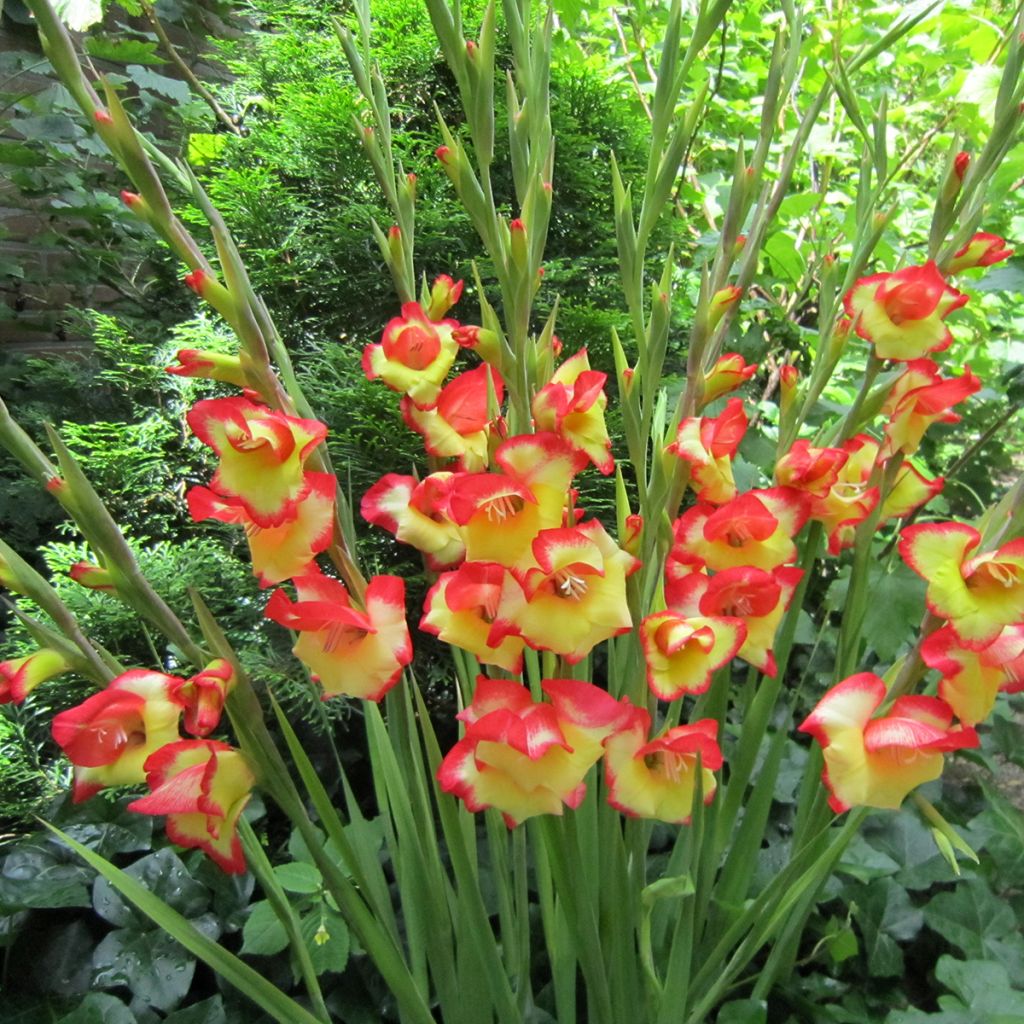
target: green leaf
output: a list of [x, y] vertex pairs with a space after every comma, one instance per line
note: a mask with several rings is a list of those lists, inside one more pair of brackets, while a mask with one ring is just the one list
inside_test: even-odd
[[221, 997], [217, 995], [186, 1008], [175, 1012], [166, 1017], [163, 1024], [228, 1024], [227, 1018]]
[[[125, 869], [125, 874], [141, 883], [149, 893], [186, 918], [197, 918], [209, 905], [209, 895], [205, 887], [193, 879], [182, 861], [172, 849], [165, 848], [140, 859]], [[93, 905], [97, 913], [117, 928], [146, 921], [129, 902], [125, 900], [111, 881], [102, 877], [96, 880], [93, 893]]]
[[84, 31], [101, 20], [103, 15], [102, 8], [102, 0], [53, 0], [53, 6], [57, 14], [69, 28], [75, 31]]
[[717, 1024], [767, 1024], [767, 1004], [764, 1000], [748, 999], [730, 1001], [730, 1002], [722, 1005], [716, 1018]]
[[315, 970], [318, 975], [329, 971], [340, 973], [344, 970], [348, 960], [350, 945], [349, 931], [346, 923], [340, 914], [321, 904], [302, 918], [300, 922], [300, 930], [308, 950]]
[[67, 836], [47, 822], [48, 827], [103, 876], [160, 928], [176, 939], [191, 952], [281, 1024], [322, 1024], [317, 1019], [259, 973], [215, 942], [148, 890], [135, 879], [86, 847]]
[[22, 142], [3, 139], [0, 143], [0, 164], [12, 165], [23, 167], [36, 167], [45, 165], [49, 162], [44, 156]]
[[923, 613], [925, 582], [902, 562], [897, 562], [889, 573], [882, 564], [872, 564], [869, 576], [869, 593], [885, 594], [885, 601], [869, 601], [864, 619], [863, 632], [870, 646], [883, 662], [891, 662], [902, 647], [908, 644], [913, 637], [912, 623], [919, 622]]
[[288, 946], [287, 932], [268, 901], [260, 901], [254, 904], [243, 928], [243, 945], [240, 953], [255, 955], [272, 955], [280, 952]]
[[60, 1019], [56, 1024], [136, 1024], [136, 1017], [123, 1002], [112, 995], [101, 993], [89, 993], [75, 1010]]
[[132, 62], [139, 64], [162, 64], [167, 62], [157, 52], [157, 43], [154, 41], [102, 35], [93, 35], [85, 39], [85, 50], [91, 57], [124, 64]]
[[127, 987], [132, 994], [133, 1001], [165, 1011], [174, 1008], [186, 995], [191, 985], [195, 969], [195, 959], [177, 942], [157, 929], [142, 931], [131, 929], [115, 929], [100, 942], [93, 955], [94, 983], [97, 987], [110, 988]]
[[860, 928], [871, 975], [878, 977], [901, 976], [904, 968], [902, 952], [896, 940], [909, 941], [920, 931], [924, 918], [921, 910], [913, 906], [905, 889], [890, 878], [883, 878], [857, 889], [855, 897], [857, 908], [855, 918]]
[[312, 864], [301, 862], [280, 865], [274, 868], [274, 873], [280, 884], [286, 891], [302, 894], [311, 894], [320, 891], [323, 885], [322, 877], [319, 872]]
[[862, 882], [895, 874], [899, 869], [899, 865], [895, 860], [866, 841], [862, 835], [857, 835], [849, 844], [836, 868], [837, 872], [847, 874]]
[[1001, 882], [1019, 889], [1024, 887], [1024, 814], [992, 786], [985, 786], [989, 807], [970, 822], [968, 829], [973, 845], [988, 852], [996, 866]]
[[191, 98], [191, 90], [187, 83], [167, 76], [158, 74], [138, 64], [131, 64], [125, 69], [139, 87], [160, 95], [177, 104], [186, 104]]
[[190, 133], [188, 140], [188, 162], [195, 166], [203, 166], [216, 160], [227, 146], [229, 141], [229, 136], [225, 133]]
[[805, 265], [804, 259], [797, 250], [794, 240], [789, 234], [782, 232], [777, 232], [768, 238], [764, 246], [764, 252], [770, 256], [780, 272], [793, 283], [799, 282], [802, 276]]

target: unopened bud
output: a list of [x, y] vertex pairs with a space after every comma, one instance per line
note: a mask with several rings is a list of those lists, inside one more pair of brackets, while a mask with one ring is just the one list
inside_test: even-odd
[[69, 574], [74, 581], [87, 589], [105, 592], [116, 593], [116, 588], [112, 576], [109, 570], [92, 563], [81, 561], [70, 566]]
[[708, 332], [714, 331], [721, 321], [727, 310], [738, 302], [742, 294], [742, 288], [733, 285], [725, 287], [714, 294], [708, 308]]
[[33, 653], [23, 657], [0, 662], [0, 703], [21, 703], [30, 692], [41, 683], [67, 672], [71, 667], [65, 657], [57, 651], [49, 648], [42, 648]]
[[432, 285], [429, 304], [426, 312], [429, 319], [436, 322], [441, 320], [445, 315], [459, 300], [463, 292], [464, 282], [460, 279], [457, 283], [448, 275], [442, 274], [437, 277]]
[[166, 367], [165, 372], [176, 376], [211, 379], [243, 387], [247, 384], [241, 357], [212, 351], [188, 348], [179, 350], [176, 354], [179, 364]]
[[460, 347], [472, 349], [486, 362], [493, 366], [497, 366], [500, 359], [500, 348], [498, 334], [488, 329], [473, 325], [462, 325], [452, 330], [452, 337]]
[[733, 255], [735, 259], [745, 248], [748, 240], [747, 235], [741, 234], [736, 237], [733, 248]]
[[113, 125], [113, 119], [107, 111], [100, 109], [94, 110], [94, 121], [99, 125]]
[[465, 46], [468, 59], [474, 62], [478, 59], [479, 52], [479, 48], [476, 42], [472, 40], [467, 40]]
[[948, 274], [957, 274], [964, 270], [979, 267], [986, 267], [1006, 259], [1013, 255], [1013, 250], [1007, 248], [1005, 239], [993, 234], [981, 232], [975, 234], [969, 242], [955, 253], [949, 264], [943, 270]]
[[512, 261], [521, 268], [525, 268], [528, 261], [526, 226], [521, 218], [515, 218], [509, 222], [509, 226]]
[[625, 521], [626, 531], [621, 543], [622, 548], [635, 557], [639, 553], [644, 523], [643, 517], [638, 514], [630, 514]]
[[1, 586], [13, 592], [20, 592], [20, 588], [18, 579], [12, 568], [4, 558], [0, 555], [0, 586]]
[[738, 388], [755, 374], [759, 364], [746, 364], [744, 358], [736, 353], [724, 353], [705, 375], [702, 400], [701, 404], [706, 405], [718, 398]]
[[445, 145], [441, 145], [435, 150], [435, 154], [439, 161], [446, 166], [448, 166], [451, 159], [451, 148]]
[[797, 390], [799, 378], [799, 372], [796, 367], [788, 364], [782, 367], [779, 374], [780, 404], [782, 416], [786, 418], [794, 407], [797, 395]]
[[136, 208], [142, 201], [142, 197], [136, 193], [126, 190], [122, 190], [120, 196], [124, 205], [131, 209]]

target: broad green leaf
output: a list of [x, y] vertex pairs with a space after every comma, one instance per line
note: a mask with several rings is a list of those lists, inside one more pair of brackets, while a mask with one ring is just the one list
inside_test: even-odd
[[[209, 892], [193, 878], [177, 854], [169, 848], [165, 848], [137, 861], [125, 869], [125, 874], [141, 883], [152, 895], [187, 918], [195, 918], [207, 909], [209, 902]], [[93, 905], [97, 913], [111, 924], [120, 927], [146, 921], [109, 880], [102, 877], [96, 879], [93, 895]]]
[[167, 62], [157, 52], [157, 43], [153, 41], [100, 35], [86, 37], [85, 50], [91, 56], [99, 59], [126, 64], [131, 62], [138, 64], [162, 64]]
[[782, 275], [794, 284], [800, 281], [805, 267], [805, 261], [798, 251], [793, 238], [786, 232], [777, 232], [768, 238], [764, 246], [764, 252], [770, 256]]
[[136, 1024], [136, 1017], [121, 1000], [111, 995], [103, 993], [89, 993], [78, 1007], [68, 1015], [60, 1018], [57, 1024]]
[[0, 144], [0, 164], [13, 165], [23, 167], [33, 167], [44, 166], [47, 162], [46, 158], [35, 150], [22, 142], [10, 140], [2, 140]]
[[900, 869], [895, 860], [866, 841], [862, 835], [857, 835], [847, 847], [836, 869], [837, 871], [851, 876], [862, 882], [895, 874]]
[[279, 883], [286, 891], [302, 894], [310, 894], [318, 892], [324, 886], [320, 873], [312, 864], [301, 862], [280, 865], [274, 868], [274, 873]]
[[173, 939], [156, 929], [141, 931], [133, 929], [115, 929], [101, 941], [93, 954], [94, 982], [97, 987], [106, 988], [126, 987], [132, 994], [134, 1001], [164, 1011], [170, 1010], [179, 1004], [190, 988], [195, 969], [195, 958]]
[[767, 1024], [767, 1004], [764, 1000], [748, 999], [734, 1000], [722, 1005], [716, 1018], [717, 1024]]
[[163, 1024], [228, 1024], [228, 1020], [226, 1015], [221, 997], [217, 995], [175, 1012], [166, 1017]]
[[175, 103], [182, 104], [187, 103], [191, 98], [191, 90], [187, 83], [180, 80], [156, 73], [138, 64], [131, 64], [126, 67], [127, 72], [139, 87], [158, 94]]
[[268, 901], [260, 901], [254, 904], [243, 928], [243, 945], [241, 949], [242, 954], [261, 955], [272, 955], [280, 952], [288, 946], [287, 932]]
[[344, 970], [348, 960], [350, 945], [349, 931], [346, 923], [340, 914], [322, 904], [305, 915], [300, 922], [300, 930], [310, 955], [314, 968], [318, 975], [329, 971], [340, 973]]
[[864, 950], [868, 959], [868, 967], [872, 976], [881, 977], [898, 976], [903, 973], [903, 956], [897, 941], [909, 941], [919, 932], [924, 920], [922, 912], [912, 905], [905, 889], [890, 878], [883, 878], [855, 890], [854, 898], [857, 908], [854, 915], [864, 940]]
[[910, 643], [915, 634], [915, 624], [920, 622], [924, 609], [925, 582], [901, 562], [895, 562], [890, 573], [880, 564], [872, 565], [869, 580], [870, 593], [885, 593], [885, 601], [869, 601], [863, 624], [863, 633], [871, 647], [883, 662], [891, 662], [902, 647]]
[[188, 143], [188, 162], [196, 167], [211, 163], [218, 158], [228, 144], [229, 136], [225, 133], [194, 133], [189, 134]]

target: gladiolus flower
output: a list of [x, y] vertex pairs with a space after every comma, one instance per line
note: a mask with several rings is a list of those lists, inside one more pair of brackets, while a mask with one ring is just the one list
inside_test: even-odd
[[702, 404], [707, 405], [723, 395], [735, 390], [754, 375], [758, 368], [757, 364], [746, 364], [742, 356], [735, 353], [728, 353], [722, 355], [704, 376]]
[[195, 435], [221, 457], [212, 485], [219, 494], [238, 499], [254, 523], [261, 527], [277, 527], [295, 518], [298, 504], [310, 491], [312, 484], [303, 470], [303, 464], [312, 451], [326, 437], [326, 426], [318, 421], [292, 417], [239, 397], [199, 401], [187, 414], [188, 422]]
[[232, 665], [227, 660], [218, 658], [213, 660], [200, 672], [186, 680], [175, 680], [171, 696], [184, 707], [184, 727], [189, 734], [202, 738], [208, 736], [219, 724], [226, 698], [234, 688], [237, 682]]
[[522, 654], [525, 643], [519, 635], [515, 621], [525, 601], [521, 587], [506, 568], [495, 563], [467, 562], [455, 571], [441, 575], [428, 594], [420, 629], [436, 635], [443, 641], [469, 651], [483, 664], [492, 664], [513, 673], [520, 673], [522, 666]]
[[992, 643], [981, 650], [974, 650], [963, 645], [953, 628], [946, 626], [930, 634], [921, 645], [921, 657], [929, 667], [941, 672], [938, 694], [953, 710], [958, 719], [965, 724], [974, 725], [986, 719], [992, 710], [998, 691], [1013, 693], [1024, 690], [1024, 623], [1005, 627]]
[[364, 351], [362, 365], [368, 379], [380, 378], [393, 390], [408, 395], [420, 408], [430, 408], [436, 401], [442, 384], [452, 366], [458, 347], [451, 333], [459, 325], [453, 320], [432, 321], [418, 304], [410, 302], [402, 305], [402, 316], [391, 319], [384, 330], [381, 342], [367, 345]]
[[733, 398], [728, 401], [724, 410], [716, 417], [688, 417], [680, 421], [675, 442], [667, 446], [666, 450], [676, 455], [690, 465], [690, 485], [697, 493], [697, 501], [710, 504], [723, 504], [735, 498], [737, 493], [732, 471], [732, 461], [748, 426], [748, 419], [741, 399]]
[[859, 434], [844, 443], [841, 450], [847, 454], [847, 459], [839, 468], [836, 481], [825, 495], [813, 497], [811, 501], [810, 518], [823, 524], [828, 538], [828, 552], [834, 556], [853, 544], [855, 528], [869, 516], [877, 504], [880, 496], [879, 487], [867, 487], [880, 449], [878, 443], [867, 434]]
[[601, 756], [603, 741], [621, 725], [629, 708], [593, 685], [573, 680], [544, 680], [541, 687], [552, 703], [534, 703], [528, 690], [516, 682], [480, 677], [472, 703], [456, 717], [467, 724], [465, 734], [446, 755], [436, 775], [443, 790], [463, 800], [471, 812], [493, 807], [501, 811], [509, 828], [539, 814], [562, 814], [563, 806], [576, 808], [585, 796], [585, 775]]
[[43, 682], [50, 680], [70, 670], [71, 666], [63, 655], [57, 651], [49, 648], [43, 648], [25, 656], [0, 662], [0, 704], [9, 703], [20, 704], [33, 689]]
[[923, 696], [898, 697], [887, 716], [873, 720], [872, 716], [887, 696], [885, 683], [873, 673], [861, 673], [850, 677], [828, 691], [799, 729], [812, 735], [822, 747], [825, 765], [823, 780], [830, 791], [829, 806], [839, 814], [856, 805], [897, 810], [911, 789], [941, 776], [944, 752], [979, 745], [974, 728], [952, 728], [952, 710], [941, 699]]
[[182, 847], [203, 849], [226, 873], [240, 874], [247, 870], [244, 855], [236, 829], [239, 818], [250, 797], [255, 778], [242, 753], [223, 743], [206, 740], [184, 740], [166, 745], [149, 756], [145, 763], [146, 779], [152, 793], [128, 804], [128, 810], [138, 813], [167, 816], [166, 831], [171, 841]]
[[112, 575], [109, 570], [98, 565], [84, 561], [80, 561], [70, 565], [69, 574], [72, 580], [84, 587], [91, 590], [110, 593], [116, 593], [116, 588]]
[[347, 591], [341, 582], [316, 574], [297, 578], [293, 582], [299, 599], [294, 603], [283, 590], [274, 591], [264, 612], [268, 618], [301, 634], [292, 651], [310, 670], [323, 689], [325, 698], [341, 695], [379, 701], [398, 681], [403, 667], [411, 661], [412, 649], [405, 618], [404, 582], [395, 576], [376, 576], [369, 581], [365, 596], [365, 612], [352, 607]]
[[936, 364], [927, 358], [909, 362], [906, 370], [895, 382], [882, 407], [882, 413], [887, 419], [881, 457], [885, 460], [898, 451], [911, 455], [917, 450], [927, 428], [935, 422], [956, 423], [961, 417], [951, 411], [953, 407], [981, 389], [981, 381], [966, 366], [961, 377], [947, 379], [941, 378]]
[[425, 555], [430, 568], [437, 571], [453, 567], [464, 559], [465, 547], [459, 529], [449, 513], [449, 499], [453, 484], [461, 475], [448, 472], [437, 472], [418, 482], [414, 477], [397, 474], [387, 474], [368, 490], [361, 501], [361, 514], [368, 522], [388, 530], [400, 541], [414, 547]]
[[91, 696], [79, 705], [56, 715], [52, 723], [53, 737], [75, 767], [73, 794], [74, 803], [81, 802], [107, 786], [135, 784], [146, 780], [144, 765], [149, 756], [161, 747], [180, 740], [178, 728], [183, 706], [174, 698], [174, 689], [179, 681], [167, 675], [145, 670], [131, 670], [114, 679], [104, 690]]
[[501, 353], [500, 340], [498, 334], [493, 331], [475, 325], [462, 325], [453, 330], [452, 337], [460, 347], [473, 350], [483, 361], [494, 367], [500, 363]]
[[908, 268], [894, 273], [881, 273], [860, 279], [847, 294], [844, 301], [847, 314], [852, 318], [858, 335], [872, 343], [879, 358], [906, 361], [919, 359], [928, 353], [945, 349], [952, 342], [952, 336], [943, 321], [951, 312], [967, 303], [968, 297], [947, 284], [933, 260], [923, 266]]
[[995, 550], [969, 557], [982, 540], [979, 532], [966, 524], [949, 522], [921, 524], [907, 527], [902, 531], [899, 547], [900, 554], [909, 567], [927, 582], [926, 602], [932, 613], [949, 621], [965, 647], [980, 650], [991, 644], [1004, 628], [1024, 620], [1024, 538], [1013, 540]]
[[710, 686], [713, 672], [724, 665], [737, 654], [746, 638], [747, 626], [740, 618], [686, 616], [668, 610], [649, 615], [640, 623], [639, 632], [647, 669], [647, 681], [652, 692], [661, 700], [670, 701], [687, 694], [701, 694]]
[[425, 313], [430, 320], [437, 322], [441, 321], [445, 315], [459, 300], [463, 292], [464, 282], [460, 279], [457, 283], [448, 275], [442, 274], [435, 279], [432, 286], [429, 303]]
[[784, 488], [747, 491], [717, 509], [705, 504], [699, 504], [687, 510], [676, 522], [674, 528], [675, 542], [671, 557], [686, 564], [705, 565], [714, 571], [746, 565], [769, 570], [796, 559], [796, 547], [793, 540], [808, 518], [808, 500], [802, 493]]
[[196, 522], [212, 519], [242, 526], [249, 546], [254, 572], [262, 587], [267, 587], [307, 573], [316, 556], [330, 545], [333, 533], [336, 481], [332, 474], [308, 472], [305, 477], [310, 490], [295, 506], [295, 518], [278, 526], [262, 527], [253, 520], [241, 499], [219, 495], [205, 487], [195, 486], [187, 492], [186, 499], [192, 519]]
[[928, 502], [943, 490], [944, 478], [940, 477], [928, 479], [909, 463], [905, 462], [897, 474], [894, 483], [883, 503], [881, 511], [881, 519], [903, 518]]
[[241, 356], [205, 350], [187, 348], [178, 350], [176, 355], [179, 365], [166, 367], [165, 372], [172, 375], [216, 380], [243, 388], [248, 386]]
[[[456, 458], [460, 469], [472, 472], [483, 470], [488, 464], [488, 446], [491, 424], [504, 397], [504, 384], [498, 371], [484, 364], [455, 378], [441, 390], [435, 408], [421, 409], [406, 395], [401, 402], [401, 412], [406, 424], [424, 438], [426, 451], [436, 458]], [[493, 412], [490, 407], [490, 393], [495, 404]], [[488, 374], [492, 382], [489, 394]]]
[[802, 569], [790, 566], [780, 567], [770, 572], [748, 566], [740, 566], [721, 571], [710, 577], [699, 572], [692, 572], [680, 578], [669, 580], [666, 585], [666, 597], [670, 610], [684, 617], [706, 616], [729, 621], [739, 620], [745, 627], [743, 642], [735, 654], [765, 674], [775, 677], [777, 668], [772, 648], [776, 631], [802, 577]]
[[575, 527], [548, 529], [539, 532], [531, 545], [536, 566], [516, 573], [526, 596], [526, 604], [519, 614], [517, 623], [524, 639], [532, 648], [553, 651], [564, 656], [569, 663], [577, 663], [598, 643], [629, 630], [632, 622], [626, 599], [626, 577], [639, 568], [640, 562], [617, 546], [598, 521], [592, 520]]
[[717, 721], [710, 719], [672, 728], [653, 740], [648, 740], [651, 723], [650, 714], [643, 708], [631, 708], [631, 717], [625, 727], [612, 734], [605, 742], [605, 765], [609, 804], [629, 816], [654, 819], [676, 824], [687, 824], [691, 820], [699, 760], [704, 803], [711, 803], [718, 785], [713, 773], [722, 767], [723, 759], [717, 740]]
[[798, 490], [814, 498], [824, 498], [838, 481], [840, 472], [848, 459], [848, 453], [840, 448], [813, 448], [808, 440], [796, 440], [788, 452], [779, 459], [775, 468], [775, 479], [779, 486]]
[[540, 430], [554, 432], [564, 439], [574, 450], [581, 452], [605, 475], [614, 469], [610, 440], [604, 417], [607, 399], [603, 389], [607, 379], [607, 374], [590, 369], [587, 350], [583, 348], [563, 363], [555, 372], [550, 382], [537, 392], [532, 404], [533, 419]]
[[989, 266], [1013, 256], [1013, 250], [1006, 247], [1005, 239], [990, 233], [980, 232], [975, 234], [969, 242], [955, 253], [947, 268], [947, 274], [957, 274], [966, 269]]

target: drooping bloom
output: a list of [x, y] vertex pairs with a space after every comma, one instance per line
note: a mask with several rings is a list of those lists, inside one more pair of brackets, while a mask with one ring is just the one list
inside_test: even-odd
[[907, 527], [901, 533], [899, 551], [907, 565], [927, 582], [926, 602], [932, 613], [949, 621], [964, 646], [980, 651], [992, 643], [1004, 627], [1024, 621], [1024, 537], [1011, 541], [994, 550], [971, 556], [981, 541], [981, 534], [971, 526], [955, 522], [919, 524]]
[[442, 384], [453, 364], [458, 347], [451, 333], [459, 325], [453, 320], [432, 321], [417, 303], [409, 302], [402, 305], [402, 316], [391, 319], [385, 328], [380, 342], [368, 344], [364, 350], [362, 365], [368, 379], [380, 378], [393, 390], [409, 396], [420, 407], [429, 407], [436, 402]]
[[359, 508], [364, 519], [391, 532], [398, 540], [415, 548], [424, 554], [431, 569], [441, 571], [459, 564], [465, 556], [465, 547], [459, 527], [451, 517], [449, 500], [453, 484], [462, 475], [444, 471], [431, 474], [420, 482], [411, 476], [391, 473], [384, 476], [366, 492]]
[[42, 648], [28, 655], [0, 662], [0, 703], [22, 703], [28, 694], [40, 684], [56, 677], [70, 670], [71, 666], [61, 652], [48, 648]]
[[442, 574], [427, 595], [421, 629], [436, 635], [443, 641], [469, 651], [483, 664], [492, 664], [514, 673], [521, 671], [524, 642], [519, 633], [516, 620], [525, 600], [521, 587], [507, 568], [496, 563], [466, 562], [454, 572]]
[[709, 803], [714, 798], [717, 782], [713, 773], [722, 767], [723, 759], [717, 740], [717, 721], [709, 719], [671, 728], [660, 736], [649, 740], [651, 720], [646, 709], [632, 707], [629, 722], [605, 741], [605, 765], [609, 803], [629, 816], [654, 819], [676, 824], [687, 824], [691, 818], [696, 788], [699, 758], [704, 803]]
[[134, 784], [145, 780], [144, 764], [149, 756], [161, 747], [179, 740], [178, 724], [183, 708], [174, 695], [174, 689], [179, 681], [163, 674], [146, 670], [131, 670], [114, 679], [105, 689], [89, 697], [82, 703], [55, 716], [52, 723], [53, 737], [75, 767], [73, 793], [74, 802], [81, 802], [107, 786]]
[[227, 873], [240, 874], [246, 870], [245, 858], [237, 832], [237, 822], [250, 797], [255, 778], [242, 753], [227, 744], [208, 740], [184, 740], [166, 745], [149, 756], [145, 763], [146, 779], [152, 793], [129, 803], [128, 810], [138, 813], [167, 816], [166, 829], [168, 837], [180, 847], [202, 849]]
[[443, 790], [463, 800], [471, 812], [493, 807], [501, 811], [510, 828], [539, 813], [561, 815], [564, 805], [575, 809], [585, 796], [585, 775], [601, 756], [603, 741], [623, 722], [629, 707], [589, 683], [572, 680], [544, 680], [541, 687], [552, 703], [535, 703], [526, 688], [514, 681], [478, 677], [474, 700], [457, 717], [467, 724], [465, 734], [446, 755], [436, 775]]
[[979, 745], [974, 728], [952, 727], [952, 710], [941, 699], [923, 696], [898, 697], [885, 717], [871, 718], [887, 696], [885, 683], [873, 673], [858, 673], [830, 689], [798, 729], [813, 736], [822, 747], [825, 765], [823, 780], [830, 791], [829, 806], [839, 814], [857, 805], [897, 810], [911, 789], [941, 776], [944, 752]]
[[866, 434], [858, 434], [841, 445], [848, 458], [838, 470], [836, 481], [824, 495], [811, 497], [810, 518], [823, 524], [828, 540], [828, 552], [834, 556], [853, 544], [856, 527], [870, 515], [879, 501], [880, 491], [877, 486], [868, 486], [879, 451], [879, 443]]
[[262, 527], [254, 522], [242, 500], [217, 494], [206, 487], [196, 486], [187, 491], [186, 499], [192, 519], [196, 522], [212, 519], [242, 526], [249, 546], [254, 575], [258, 578], [261, 587], [267, 587], [307, 573], [316, 556], [330, 545], [333, 533], [336, 481], [332, 474], [307, 472], [308, 493], [295, 504], [295, 518], [278, 526]]
[[727, 663], [740, 649], [746, 638], [747, 626], [741, 619], [733, 617], [686, 616], [667, 610], [649, 615], [640, 624], [639, 633], [646, 663], [648, 686], [660, 700], [674, 700], [686, 693], [697, 694], [706, 691], [710, 684], [713, 672]]
[[777, 670], [773, 647], [776, 631], [802, 577], [802, 570], [792, 566], [784, 566], [768, 571], [749, 566], [741, 566], [721, 571], [710, 577], [700, 572], [692, 572], [679, 578], [669, 580], [666, 586], [666, 597], [670, 609], [685, 617], [704, 616], [741, 621], [745, 627], [745, 635], [736, 655], [766, 674], [775, 677]]
[[966, 725], [975, 725], [985, 720], [992, 711], [998, 692], [1016, 693], [1024, 689], [1024, 623], [1005, 627], [992, 643], [979, 651], [964, 646], [951, 626], [945, 626], [926, 637], [921, 647], [921, 657], [929, 667], [941, 672], [938, 694], [952, 709], [957, 718]]
[[947, 273], [955, 274], [967, 269], [989, 266], [1013, 256], [1013, 250], [1006, 247], [1006, 240], [999, 236], [983, 232], [977, 232], [970, 241], [955, 253], [947, 268]]
[[184, 727], [189, 734], [202, 738], [207, 737], [219, 724], [226, 699], [237, 683], [232, 664], [225, 659], [219, 658], [213, 660], [198, 673], [186, 680], [175, 679], [172, 689], [173, 698], [184, 708]]
[[906, 268], [897, 272], [876, 274], [860, 279], [845, 296], [845, 310], [854, 322], [857, 334], [872, 343], [879, 358], [903, 361], [917, 360], [931, 352], [944, 350], [951, 343], [952, 337], [944, 321], [949, 314], [966, 303], [969, 298], [948, 284], [932, 260], [923, 266]]
[[581, 452], [605, 475], [613, 471], [614, 463], [611, 453], [611, 444], [604, 417], [607, 400], [604, 390], [607, 374], [590, 369], [587, 349], [583, 348], [567, 360], [556, 370], [549, 383], [539, 390], [533, 399], [532, 410], [537, 428], [542, 431], [550, 431], [560, 436], [575, 450]]
[[882, 415], [887, 418], [881, 457], [886, 459], [897, 451], [912, 455], [917, 450], [927, 428], [934, 422], [957, 423], [961, 417], [951, 411], [953, 407], [981, 389], [981, 381], [966, 366], [961, 377], [942, 379], [935, 363], [928, 359], [918, 359], [908, 363], [906, 370], [895, 382], [882, 407]]
[[596, 519], [576, 526], [543, 530], [534, 539], [532, 549], [535, 565], [523, 571], [515, 570], [526, 597], [526, 604], [519, 612], [517, 622], [521, 635], [532, 648], [557, 652], [572, 664], [578, 662], [598, 643], [629, 630], [632, 622], [626, 598], [626, 577], [639, 568], [640, 562], [619, 547]]
[[674, 524], [675, 543], [672, 552], [672, 559], [718, 570], [746, 566], [769, 570], [796, 559], [796, 547], [793, 540], [808, 518], [808, 498], [799, 492], [785, 488], [748, 491], [718, 508], [704, 504], [695, 505], [686, 511]]
[[[406, 424], [424, 438], [426, 451], [435, 458], [458, 458], [458, 469], [474, 472], [485, 469], [488, 463], [488, 450], [492, 421], [498, 415], [489, 411], [489, 395], [499, 407], [504, 397], [504, 384], [498, 371], [484, 364], [456, 377], [441, 390], [435, 406], [422, 410], [407, 396], [403, 397], [400, 408]], [[488, 374], [492, 380], [489, 390]]]
[[738, 388], [755, 374], [758, 368], [757, 364], [746, 364], [742, 356], [735, 353], [727, 353], [722, 355], [705, 375], [702, 401], [702, 405], [707, 405], [723, 395]]
[[247, 381], [241, 356], [206, 350], [183, 348], [175, 354], [179, 364], [165, 367], [165, 373], [178, 376], [210, 379], [232, 384], [241, 388], [247, 387]]
[[293, 603], [284, 590], [274, 591], [264, 612], [268, 618], [300, 634], [293, 651], [323, 688], [325, 698], [341, 695], [379, 701], [389, 689], [397, 683], [403, 667], [411, 662], [412, 648], [405, 617], [404, 581], [395, 576], [376, 576], [369, 581], [365, 596], [365, 612], [354, 608], [342, 583], [319, 573], [294, 579], [298, 600]]
[[188, 422], [195, 435], [221, 457], [212, 484], [213, 489], [222, 495], [239, 499], [252, 521], [260, 527], [276, 527], [295, 518], [298, 504], [309, 492], [312, 485], [303, 468], [305, 460], [326, 435], [326, 426], [317, 421], [293, 417], [239, 397], [199, 401], [187, 414]]
[[730, 501], [738, 495], [732, 472], [732, 461], [748, 427], [748, 419], [741, 398], [732, 398], [726, 404], [725, 408], [717, 417], [687, 417], [680, 421], [675, 442], [667, 446], [666, 451], [673, 453], [690, 466], [690, 486], [696, 491], [698, 502], [720, 505]]

